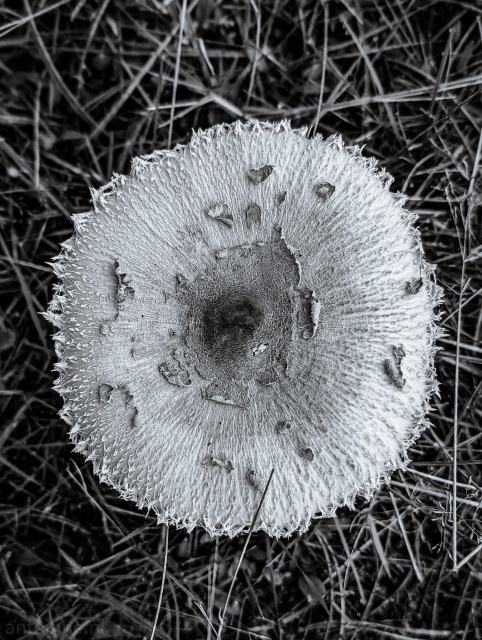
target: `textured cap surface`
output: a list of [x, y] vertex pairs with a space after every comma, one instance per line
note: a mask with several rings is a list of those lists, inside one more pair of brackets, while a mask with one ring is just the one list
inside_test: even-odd
[[418, 231], [413, 226], [415, 216], [403, 209], [404, 197], [389, 193], [390, 177], [357, 149], [345, 147], [339, 137], [307, 139], [305, 130], [293, 130], [287, 122], [272, 124], [251, 121], [199, 131], [186, 146], [135, 159], [129, 176], [116, 175], [106, 187], [92, 192], [94, 211], [74, 216], [75, 232], [53, 264], [60, 281], [46, 316], [60, 329], [55, 336], [59, 376], [56, 387], [65, 402], [61, 415], [68, 422], [74, 447], [93, 463], [95, 473], [124, 496], [156, 513], [159, 522], [191, 528], [199, 524], [212, 534], [234, 535], [248, 528], [272, 468], [274, 474], [254, 528], [279, 536], [305, 530], [313, 517], [331, 516], [340, 505], [352, 505], [358, 493], [369, 497], [394, 470], [407, 464], [407, 448], [427, 424], [428, 400], [436, 389], [433, 362], [437, 334], [434, 310], [441, 297], [430, 266], [424, 260]]

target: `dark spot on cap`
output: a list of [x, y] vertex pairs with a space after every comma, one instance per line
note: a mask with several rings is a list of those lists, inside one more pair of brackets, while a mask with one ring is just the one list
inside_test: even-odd
[[215, 205], [207, 210], [207, 215], [211, 218], [218, 221], [223, 223], [230, 228], [233, 226], [233, 215], [229, 212], [227, 203], [223, 203], [218, 205]]
[[100, 402], [105, 403], [103, 402], [108, 402], [110, 399], [111, 394], [114, 389], [112, 385], [105, 383], [99, 385], [99, 390], [98, 388]]
[[252, 169], [248, 172], [247, 176], [250, 181], [255, 184], [259, 184], [266, 180], [272, 173], [275, 167], [271, 165], [266, 165], [258, 169]]
[[307, 447], [302, 447], [300, 450], [300, 454], [302, 458], [310, 462], [314, 460], [314, 454], [311, 448]]
[[276, 197], [277, 204], [280, 205], [285, 201], [287, 195], [287, 191], [285, 191], [281, 193]]
[[254, 224], [260, 224], [261, 220], [261, 209], [258, 204], [254, 203], [250, 203], [246, 211], [246, 221], [249, 228]]
[[406, 283], [406, 292], [409, 294], [413, 294], [411, 295], [418, 293], [422, 287], [423, 283], [422, 279], [420, 278], [416, 278], [411, 280]]
[[176, 279], [176, 291], [177, 293], [181, 292], [186, 291], [188, 286], [188, 282], [187, 278], [183, 275], [181, 274], [177, 274]]
[[255, 471], [251, 469], [247, 472], [246, 477], [247, 482], [256, 490], [261, 490], [261, 485], [260, 480], [258, 476]]
[[392, 346], [393, 359], [385, 359], [383, 363], [384, 370], [391, 382], [399, 389], [403, 388], [406, 382], [402, 375], [401, 366], [402, 361], [406, 354], [404, 347], [401, 345], [397, 346]]
[[293, 424], [287, 421], [278, 421], [275, 428], [277, 433], [281, 434], [291, 430]]
[[316, 195], [320, 197], [322, 200], [326, 200], [332, 196], [335, 190], [335, 186], [328, 183], [321, 183], [315, 186], [315, 191]]

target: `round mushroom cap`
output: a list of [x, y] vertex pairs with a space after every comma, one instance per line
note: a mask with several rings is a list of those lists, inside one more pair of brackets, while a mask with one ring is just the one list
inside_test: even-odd
[[[292, 129], [288, 122], [272, 124], [253, 120], [197, 132], [187, 145], [134, 159], [130, 176], [115, 175], [108, 185], [92, 193], [94, 211], [74, 216], [75, 234], [63, 244], [53, 268], [60, 280], [46, 316], [60, 329], [54, 336], [58, 358], [56, 388], [65, 401], [61, 415], [69, 425], [74, 448], [92, 462], [95, 474], [126, 498], [156, 514], [158, 522], [232, 536], [248, 529], [261, 501], [254, 527], [277, 537], [305, 531], [313, 518], [332, 516], [340, 506], [353, 507], [358, 494], [369, 498], [394, 471], [408, 464], [407, 449], [426, 426], [429, 400], [437, 388], [434, 372], [435, 339], [440, 335], [435, 308], [442, 297], [431, 266], [425, 262], [415, 215], [403, 209], [405, 197], [389, 192], [390, 176], [358, 148], [345, 146], [339, 136], [308, 138], [306, 129]], [[272, 479], [261, 502], [272, 469]]]

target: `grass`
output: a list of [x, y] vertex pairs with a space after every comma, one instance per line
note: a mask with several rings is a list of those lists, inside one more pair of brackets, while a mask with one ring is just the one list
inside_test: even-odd
[[[0, 3], [0, 386], [1, 444], [0, 637], [54, 640], [189, 639], [226, 639], [470, 639], [482, 638], [482, 528], [480, 518], [482, 475], [482, 335], [481, 160], [482, 10], [480, 4], [458, 0], [342, 0], [193, 1], [25, 0]], [[189, 140], [191, 130], [250, 116], [274, 120], [285, 118], [327, 135], [340, 131], [347, 142], [365, 146], [395, 178], [393, 188], [409, 195], [408, 208], [417, 213], [427, 258], [438, 266], [438, 280], [445, 292], [442, 323], [446, 332], [436, 359], [441, 395], [433, 401], [432, 425], [411, 449], [412, 464], [369, 502], [359, 499], [356, 511], [341, 510], [337, 519], [315, 521], [307, 534], [277, 541], [262, 534], [213, 541], [200, 529], [190, 534], [160, 526], [96, 481], [89, 465], [71, 452], [66, 426], [59, 420], [60, 399], [53, 391], [51, 328], [40, 315], [51, 297], [54, 278], [46, 262], [59, 252], [58, 244], [72, 234], [71, 214], [89, 210], [89, 188], [106, 184], [113, 172], [127, 173], [131, 157]]]

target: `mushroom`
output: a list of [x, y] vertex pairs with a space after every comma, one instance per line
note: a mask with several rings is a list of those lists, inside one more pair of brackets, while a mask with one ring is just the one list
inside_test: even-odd
[[91, 462], [100, 479], [157, 516], [157, 521], [191, 529], [200, 524], [211, 534], [236, 535], [249, 527], [272, 469], [274, 474], [253, 528], [277, 537], [305, 531], [313, 518], [332, 516], [340, 506], [353, 507], [358, 494], [369, 498], [392, 473], [408, 464], [407, 449], [426, 426], [430, 396], [437, 390], [434, 369], [435, 342], [439, 334], [436, 309], [442, 294], [435, 282], [434, 267], [425, 262], [415, 215], [403, 209], [405, 197], [389, 192], [390, 176], [357, 147], [346, 147], [339, 136], [308, 138], [306, 129], [292, 129], [288, 121], [273, 124], [251, 120], [197, 132], [187, 145], [134, 159], [130, 176], [115, 175], [108, 185], [92, 192], [94, 211], [74, 216], [75, 231], [53, 263], [60, 281], [46, 316], [60, 329], [54, 336], [58, 358], [56, 389], [65, 401], [60, 415], [69, 425], [74, 448]]

